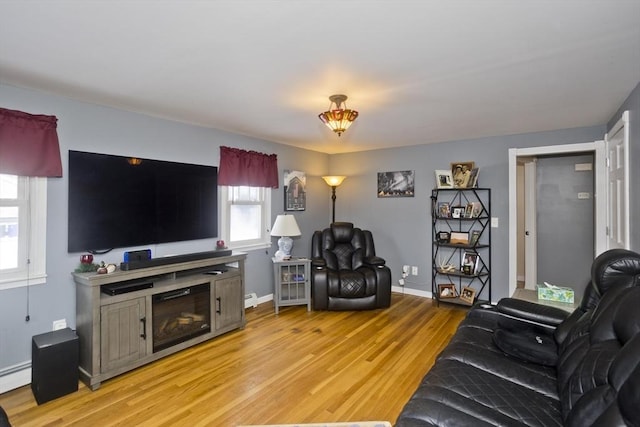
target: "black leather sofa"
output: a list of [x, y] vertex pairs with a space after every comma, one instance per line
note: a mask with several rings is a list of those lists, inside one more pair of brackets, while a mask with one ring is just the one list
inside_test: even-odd
[[571, 314], [555, 308], [515, 299], [503, 299], [496, 305], [478, 304], [472, 308], [402, 411], [396, 422], [397, 427], [422, 426], [640, 426], [640, 254], [629, 251], [618, 249], [604, 252], [593, 262], [590, 282], [579, 308]]
[[311, 262], [312, 269], [311, 282], [312, 297], [314, 310], [363, 310], [389, 307], [391, 299], [391, 273], [383, 258], [377, 256], [371, 231], [361, 229], [348, 222], [335, 222], [322, 231], [315, 231], [312, 237]]

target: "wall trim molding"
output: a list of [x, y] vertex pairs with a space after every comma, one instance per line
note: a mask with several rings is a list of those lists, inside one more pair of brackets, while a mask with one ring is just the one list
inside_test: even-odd
[[5, 368], [0, 371], [0, 394], [4, 393], [17, 388], [27, 385], [31, 383], [31, 361], [27, 361], [22, 363]]

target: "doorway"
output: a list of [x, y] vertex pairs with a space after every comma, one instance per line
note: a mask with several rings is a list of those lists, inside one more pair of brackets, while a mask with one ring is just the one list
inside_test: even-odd
[[[529, 195], [529, 205], [533, 205], [537, 208], [528, 208], [530, 212], [535, 212], [534, 231], [535, 235], [531, 235], [532, 222], [520, 227], [522, 236], [518, 232], [518, 200], [523, 205], [526, 199], [522, 194], [518, 197], [518, 188], [524, 191], [525, 187], [539, 191], [545, 191], [545, 197], [557, 192], [561, 201], [560, 188], [553, 181], [553, 174], [550, 182], [546, 182], [544, 187], [538, 184], [532, 184], [530, 178], [528, 187], [520, 180], [520, 188], [518, 184], [518, 175], [540, 176], [539, 164], [542, 160], [545, 176], [549, 175], [548, 169], [557, 167], [556, 162], [574, 164], [579, 155], [592, 159], [593, 179], [591, 205], [593, 210], [590, 229], [593, 233], [591, 248], [590, 261], [597, 254], [603, 251], [606, 246], [606, 196], [606, 155], [604, 141], [597, 141], [589, 143], [560, 145], [509, 150], [509, 217], [513, 219], [509, 221], [509, 295], [513, 295], [517, 287], [518, 279], [524, 277], [528, 287], [532, 289], [541, 279], [547, 282], [546, 278], [538, 277], [537, 239], [524, 240], [523, 228], [529, 228], [530, 237], [536, 237], [538, 233], [537, 227], [541, 222], [537, 220], [539, 195], [531, 196], [531, 191], [524, 193]], [[565, 266], [565, 270], [569, 270], [571, 261], [567, 256], [571, 250], [572, 231], [565, 234], [566, 226], [572, 219], [563, 217], [560, 228], [552, 229], [557, 222], [554, 217], [550, 231], [543, 231], [551, 236], [552, 243], [545, 242], [545, 255], [549, 252], [551, 260]], [[564, 213], [549, 198], [548, 214], [552, 216], [554, 211], [559, 215], [572, 216]], [[555, 251], [557, 244], [552, 241], [560, 241], [567, 242], [569, 249]], [[563, 275], [556, 270], [557, 274], [548, 277], [554, 277], [553, 281], [564, 281], [567, 276]], [[524, 262], [533, 267], [527, 268], [529, 274], [518, 268]], [[585, 168], [586, 161], [579, 161], [579, 168]], [[525, 168], [525, 163], [534, 167]], [[526, 209], [521, 204], [520, 212]], [[522, 248], [519, 255], [518, 247]], [[518, 164], [522, 165], [520, 170]]]
[[595, 252], [594, 241], [594, 176], [593, 172], [594, 152], [553, 155], [545, 155], [518, 159], [518, 234], [518, 286], [535, 291], [535, 285], [544, 282], [573, 288], [577, 295], [581, 295], [590, 278], [588, 269], [574, 267], [590, 265]]

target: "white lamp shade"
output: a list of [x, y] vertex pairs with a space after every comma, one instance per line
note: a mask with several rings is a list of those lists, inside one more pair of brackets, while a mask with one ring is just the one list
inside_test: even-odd
[[270, 234], [273, 236], [300, 236], [301, 232], [297, 223], [293, 215], [278, 215], [274, 223]]

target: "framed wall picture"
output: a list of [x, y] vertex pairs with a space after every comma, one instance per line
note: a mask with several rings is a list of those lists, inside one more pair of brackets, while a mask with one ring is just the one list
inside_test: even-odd
[[443, 189], [454, 188], [453, 181], [453, 176], [451, 170], [435, 170], [436, 184], [437, 189]]
[[475, 167], [475, 163], [472, 161], [467, 161], [465, 162], [457, 162], [451, 163], [451, 170], [453, 178], [453, 184], [455, 188], [468, 188], [471, 181], [471, 172]]
[[284, 211], [304, 211], [306, 208], [306, 173], [299, 171], [284, 170]]
[[459, 299], [470, 304], [474, 303], [476, 293], [476, 289], [475, 289], [471, 287], [465, 287], [462, 289]]
[[415, 191], [415, 176], [414, 171], [395, 171], [391, 172], [379, 172], [377, 175], [377, 192], [378, 198], [397, 197], [414, 197]]

